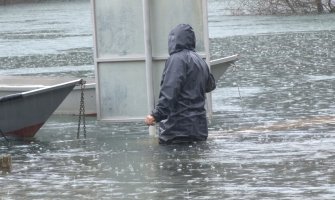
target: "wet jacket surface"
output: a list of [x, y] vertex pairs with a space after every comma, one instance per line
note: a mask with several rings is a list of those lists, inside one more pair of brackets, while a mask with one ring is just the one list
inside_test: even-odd
[[191, 26], [184, 24], [176, 26], [170, 33], [168, 42], [169, 52], [170, 56], [166, 62], [162, 77], [160, 94], [158, 103], [152, 113], [157, 122], [161, 122], [160, 127], [159, 139], [161, 143], [167, 143], [179, 140], [183, 141], [206, 140], [208, 135], [207, 123], [205, 105], [206, 93], [215, 89], [215, 81], [213, 77], [210, 73], [206, 63], [195, 51], [195, 35]]

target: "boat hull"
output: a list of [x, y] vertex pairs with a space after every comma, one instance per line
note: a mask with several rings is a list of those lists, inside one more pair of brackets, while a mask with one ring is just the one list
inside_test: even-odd
[[33, 125], [19, 129], [17, 129], [17, 130], [5, 133], [5, 135], [9, 135], [15, 137], [23, 138], [27, 138], [34, 137], [35, 135], [38, 131], [43, 125], [45, 123], [41, 123], [39, 124]]
[[6, 135], [10, 135], [20, 137], [33, 137], [36, 133], [53, 113], [71, 91], [72, 91], [76, 84], [79, 84], [80, 80], [76, 80], [62, 84], [59, 84], [54, 86], [46, 87], [34, 90], [16, 94], [7, 96], [0, 98], [0, 128], [2, 132]]

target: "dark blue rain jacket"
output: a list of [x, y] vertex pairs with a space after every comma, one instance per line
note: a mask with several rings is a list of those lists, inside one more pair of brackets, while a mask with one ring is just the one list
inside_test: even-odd
[[171, 143], [181, 141], [199, 141], [206, 140], [208, 135], [207, 123], [205, 105], [206, 93], [216, 89], [215, 81], [206, 63], [195, 51], [196, 38], [193, 30], [191, 26], [186, 24], [180, 24], [171, 31], [169, 35], [168, 45], [170, 56], [166, 62], [162, 77], [160, 94], [158, 103], [152, 113], [153, 117], [155, 118], [156, 122], [160, 122], [160, 130], [159, 137], [160, 143]]

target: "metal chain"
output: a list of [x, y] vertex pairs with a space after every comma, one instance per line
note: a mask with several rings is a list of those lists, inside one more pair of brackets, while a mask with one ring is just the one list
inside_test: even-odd
[[79, 139], [80, 129], [81, 123], [81, 119], [83, 123], [83, 125], [84, 138], [86, 139], [86, 127], [85, 112], [84, 95], [85, 83], [87, 82], [83, 80], [80, 82], [81, 90], [80, 104], [79, 111], [78, 128], [77, 135], [77, 139]]

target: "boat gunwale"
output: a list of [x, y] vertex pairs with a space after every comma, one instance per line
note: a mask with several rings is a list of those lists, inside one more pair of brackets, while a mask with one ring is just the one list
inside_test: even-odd
[[44, 92], [51, 91], [55, 89], [61, 88], [69, 86], [74, 86], [81, 83], [84, 80], [82, 79], [78, 79], [76, 80], [75, 80], [67, 82], [54, 85], [42, 87], [43, 88], [39, 88], [32, 90], [31, 90], [24, 92], [21, 93], [23, 97], [29, 96], [37, 94]]

